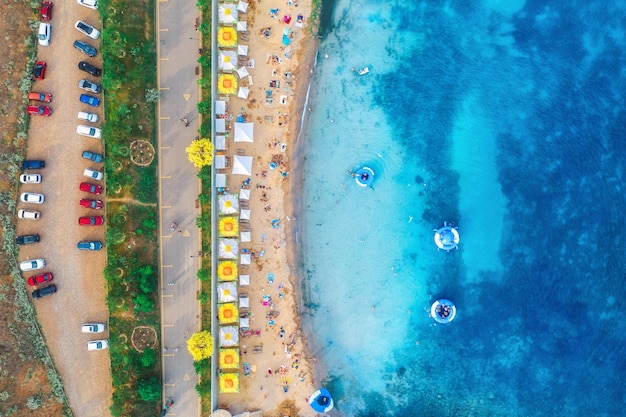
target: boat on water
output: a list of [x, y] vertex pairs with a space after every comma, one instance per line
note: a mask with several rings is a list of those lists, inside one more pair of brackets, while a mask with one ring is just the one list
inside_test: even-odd
[[435, 234], [434, 237], [435, 244], [437, 245], [438, 249], [442, 249], [448, 252], [453, 249], [458, 249], [458, 245], [460, 241], [460, 236], [456, 227], [452, 223], [448, 222], [444, 222], [443, 227], [438, 229], [434, 229]]
[[359, 186], [363, 187], [367, 187], [371, 186], [374, 180], [375, 172], [370, 168], [365, 166], [360, 168], [353, 172], [349, 171], [353, 178], [354, 177], [355, 181]]
[[358, 70], [358, 74], [360, 75], [364, 75], [369, 73], [370, 71], [369, 67], [365, 66], [367, 67], [361, 68], [363, 69]]
[[456, 314], [456, 308], [453, 302], [447, 299], [438, 299], [432, 304], [430, 314], [433, 319], [439, 323], [444, 324], [449, 323], [455, 318]]

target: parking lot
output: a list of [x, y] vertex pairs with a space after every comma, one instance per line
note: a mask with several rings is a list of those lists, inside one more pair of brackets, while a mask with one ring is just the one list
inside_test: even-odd
[[[84, 150], [103, 153], [102, 140], [76, 134], [76, 128], [80, 124], [98, 127], [99, 123], [94, 124], [76, 119], [79, 111], [95, 112], [102, 120], [102, 107], [92, 107], [79, 101], [80, 94], [88, 94], [102, 99], [102, 94], [94, 94], [78, 88], [79, 80], [86, 79], [100, 83], [99, 79], [77, 69], [79, 61], [86, 61], [101, 69], [100, 40], [93, 40], [74, 29], [75, 22], [80, 19], [100, 29], [98, 12], [78, 5], [76, 1], [55, 3], [52, 13], [50, 46], [38, 46], [38, 59], [47, 63], [45, 79], [35, 81], [31, 91], [51, 93], [54, 99], [49, 103], [32, 102], [31, 104], [50, 106], [53, 114], [48, 117], [32, 115], [28, 142], [27, 159], [45, 159], [46, 168], [28, 172], [42, 174], [42, 184], [23, 184], [19, 191], [45, 194], [44, 204], [28, 204], [20, 202], [18, 207], [42, 212], [39, 220], [17, 220], [18, 235], [37, 233], [41, 236], [41, 243], [21, 246], [19, 260], [44, 258], [47, 265], [43, 270], [23, 273], [24, 279], [36, 273], [51, 272], [54, 276], [52, 283], [57, 286], [58, 292], [34, 301], [47, 344], [63, 383], [74, 415], [78, 417], [95, 417], [110, 416], [111, 382], [108, 352], [87, 351], [87, 341], [108, 338], [108, 332], [95, 335], [81, 333], [81, 324], [88, 322], [108, 323], [108, 311], [105, 301], [105, 284], [102, 272], [105, 264], [105, 251], [77, 250], [77, 242], [85, 240], [104, 241], [105, 226], [79, 226], [79, 216], [105, 216], [106, 206], [99, 210], [79, 207], [80, 198], [105, 199], [104, 195], [93, 196], [79, 190], [79, 184], [84, 181], [105, 186], [103, 181], [83, 177], [83, 171], [87, 168], [103, 172], [103, 164], [88, 161], [80, 156]], [[76, 39], [98, 48], [98, 54], [93, 59], [72, 46]]]

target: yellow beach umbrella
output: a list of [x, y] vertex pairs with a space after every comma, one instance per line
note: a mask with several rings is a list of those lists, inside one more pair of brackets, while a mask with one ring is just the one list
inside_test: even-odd
[[218, 263], [217, 271], [218, 273], [218, 279], [221, 281], [233, 281], [237, 279], [238, 270], [237, 265], [234, 261], [224, 261]]
[[237, 33], [234, 27], [220, 27], [218, 30], [218, 47], [235, 47], [237, 44]]
[[240, 357], [238, 349], [227, 348], [229, 349], [220, 349], [219, 354], [219, 365], [221, 369], [238, 369], [239, 367]]
[[236, 76], [233, 74], [221, 74], [218, 78], [218, 91], [222, 94], [229, 94], [229, 95], [237, 93], [238, 86]]
[[238, 233], [238, 219], [234, 217], [228, 216], [230, 217], [224, 217], [220, 219], [219, 224], [219, 235], [222, 237], [237, 237]]
[[220, 393], [236, 393], [240, 391], [239, 384], [239, 373], [220, 373], [219, 379]]
[[218, 310], [218, 319], [220, 324], [227, 324], [236, 323], [238, 320], [238, 311], [235, 303], [225, 303], [219, 305]]

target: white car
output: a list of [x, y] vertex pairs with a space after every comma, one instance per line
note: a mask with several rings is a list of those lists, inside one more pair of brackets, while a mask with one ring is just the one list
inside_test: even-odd
[[82, 333], [100, 333], [104, 332], [105, 328], [105, 325], [101, 323], [86, 323], [81, 326], [81, 329]]
[[21, 262], [19, 267], [21, 271], [30, 271], [37, 270], [45, 268], [46, 264], [44, 259], [42, 258], [38, 258], [40, 259], [26, 260]]
[[95, 10], [98, 8], [98, 1], [96, 0], [77, 0], [78, 4]]
[[28, 219], [35, 220], [39, 219], [40, 216], [40, 212], [32, 210], [19, 209], [18, 214], [18, 218], [23, 219]]
[[95, 180], [102, 180], [103, 178], [103, 173], [99, 171], [93, 170], [88, 168], [84, 170], [84, 176], [88, 177]]
[[24, 184], [35, 184], [40, 183], [42, 182], [42, 178], [41, 174], [29, 174], [25, 173], [21, 175], [20, 176], [20, 182]]
[[77, 118], [80, 120], [89, 121], [87, 122], [96, 123], [98, 120], [98, 115], [94, 114], [95, 113], [84, 112], [80, 111], [82, 112], [78, 112]]
[[38, 39], [39, 45], [44, 46], [49, 46], [51, 38], [51, 27], [50, 23], [40, 22], [38, 32]]
[[88, 137], [97, 138], [101, 138], [102, 132], [100, 128], [91, 127], [91, 126], [82, 125], [78, 125], [76, 131], [79, 135], [88, 136]]
[[100, 32], [92, 26], [80, 20], [75, 23], [75, 28], [80, 32], [88, 36], [93, 39], [98, 39], [100, 35]]
[[20, 200], [25, 203], [43, 204], [45, 199], [44, 195], [43, 194], [35, 193], [22, 193], [20, 197]]
[[93, 351], [106, 349], [108, 346], [108, 340], [101, 340], [89, 341], [87, 345], [88, 351]]

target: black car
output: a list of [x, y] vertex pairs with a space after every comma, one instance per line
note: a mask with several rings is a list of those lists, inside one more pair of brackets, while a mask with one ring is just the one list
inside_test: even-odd
[[24, 160], [23, 163], [23, 168], [24, 170], [33, 169], [41, 169], [45, 168], [45, 161], [41, 160]]
[[36, 243], [40, 242], [40, 236], [37, 234], [33, 234], [31, 235], [26, 235], [18, 236], [16, 239], [16, 244], [19, 245], [24, 245]]
[[32, 292], [32, 296], [34, 299], [38, 299], [52, 294], [56, 293], [57, 289], [55, 284], [37, 289]]
[[102, 70], [84, 61], [80, 61], [82, 62], [79, 62], [78, 67], [79, 69], [88, 73], [94, 76], [100, 76]]
[[90, 57], [94, 57], [97, 53], [97, 49], [92, 46], [86, 43], [76, 40], [73, 45], [74, 47], [75, 48], [81, 51]]
[[103, 155], [101, 154], [89, 151], [84, 151], [83, 150], [82, 157], [86, 159], [94, 162], [99, 163], [103, 161]]

